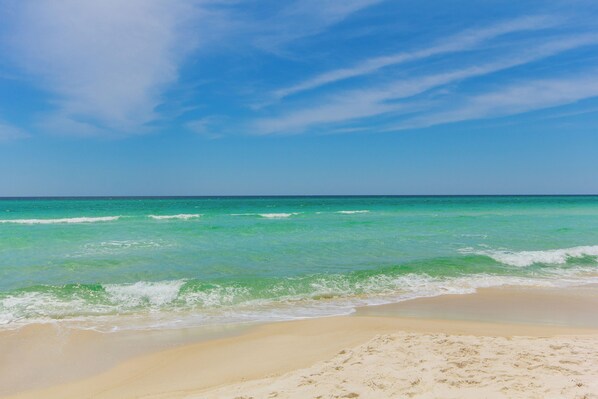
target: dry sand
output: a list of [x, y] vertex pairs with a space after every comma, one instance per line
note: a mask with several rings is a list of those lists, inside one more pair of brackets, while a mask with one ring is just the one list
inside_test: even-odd
[[[73, 374], [71, 381], [58, 381], [45, 388], [22, 390], [10, 398], [152, 398], [352, 398], [433, 397], [476, 398], [591, 398], [598, 397], [598, 336], [595, 291], [585, 292], [580, 300], [579, 291], [572, 291], [570, 300], [564, 299], [560, 290], [554, 304], [546, 297], [551, 324], [522, 324], [508, 318], [508, 311], [496, 322], [488, 322], [379, 316], [371, 309], [369, 315], [317, 319], [262, 325], [234, 336], [185, 345], [127, 359], [85, 378]], [[477, 294], [457, 297], [449, 296], [412, 302], [412, 306], [430, 309], [454, 306], [479, 312], [481, 307], [496, 309], [502, 301], [510, 301], [508, 307], [517, 306], [517, 319], [528, 309], [530, 315], [537, 313], [538, 295], [549, 295], [546, 291], [537, 291], [487, 290]], [[92, 334], [73, 332], [76, 348], [97, 346], [103, 351], [110, 347], [104, 334], [101, 339]], [[33, 365], [31, 358], [21, 363], [13, 356], [13, 364], [4, 364], [4, 369], [27, 371]], [[86, 352], [84, 360], [66, 345], [63, 360], [94, 361], [93, 353]], [[39, 358], [43, 370], [53, 367]], [[380, 308], [377, 312], [392, 313], [392, 308]], [[463, 319], [474, 317], [465, 311]], [[136, 339], [143, 341], [145, 336], [141, 333]], [[470, 305], [463, 305], [464, 297]]]
[[218, 399], [223, 398], [297, 398], [473, 398], [598, 398], [598, 340], [596, 336], [539, 338], [535, 337], [513, 337], [467, 336], [402, 332], [394, 334], [380, 335], [361, 345], [342, 350], [332, 359], [280, 376], [245, 382], [186, 396], [192, 398]]

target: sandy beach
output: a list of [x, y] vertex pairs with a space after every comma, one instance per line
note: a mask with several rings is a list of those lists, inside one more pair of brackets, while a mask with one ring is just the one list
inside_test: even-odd
[[[415, 300], [387, 306], [362, 308], [353, 316], [325, 318], [266, 324], [228, 332], [221, 337], [187, 334], [186, 342], [181, 334], [139, 332], [122, 339], [119, 335], [71, 330], [58, 355], [65, 364], [81, 364], [76, 368], [65, 368], [33, 389], [22, 389], [56, 368], [50, 355], [44, 356], [53, 340], [44, 328], [0, 336], [4, 354], [13, 353], [0, 363], [4, 398], [327, 398], [451, 397], [594, 398], [598, 389], [598, 320], [594, 310], [598, 304], [595, 286], [577, 290], [513, 289], [488, 289], [469, 295], [449, 295]], [[475, 320], [482, 312], [495, 320]], [[23, 355], [20, 363], [14, 353]], [[43, 355], [34, 360], [35, 352]]]
[[227, 0], [0, 0], [0, 399], [598, 399], [598, 1], [553, 1]]
[[560, 336], [548, 338], [534, 337], [503, 337], [403, 332], [376, 336], [362, 345], [342, 350], [332, 359], [281, 376], [240, 383], [187, 396], [191, 398], [392, 398], [396, 397], [441, 398], [593, 398], [598, 391], [597, 372], [598, 349], [596, 336]]

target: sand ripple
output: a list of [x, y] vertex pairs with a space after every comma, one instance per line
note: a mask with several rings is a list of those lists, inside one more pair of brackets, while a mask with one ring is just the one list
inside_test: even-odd
[[510, 338], [481, 336], [463, 336], [440, 334], [399, 333], [390, 335], [380, 335], [358, 347], [343, 350], [330, 360], [277, 377], [245, 382], [202, 394], [201, 398], [396, 398], [585, 398], [598, 398], [598, 337], [590, 336], [539, 338], [523, 337]]

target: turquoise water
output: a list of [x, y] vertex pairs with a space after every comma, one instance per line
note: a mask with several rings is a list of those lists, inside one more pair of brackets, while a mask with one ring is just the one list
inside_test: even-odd
[[0, 328], [12, 328], [35, 322], [64, 322], [97, 329], [155, 328], [229, 322], [279, 320], [349, 313], [357, 306], [391, 302], [446, 293], [469, 293], [480, 287], [506, 285], [568, 286], [598, 282], [598, 197], [354, 197], [90, 199], [0, 199]]

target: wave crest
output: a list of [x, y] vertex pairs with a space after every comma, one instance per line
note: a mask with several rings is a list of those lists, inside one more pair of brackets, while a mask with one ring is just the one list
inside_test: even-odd
[[489, 250], [475, 250], [471, 248], [465, 248], [459, 251], [465, 254], [474, 254], [487, 256], [501, 263], [517, 267], [526, 267], [535, 264], [565, 264], [571, 258], [598, 257], [598, 246], [579, 246], [570, 248], [548, 250], [528, 251]]
[[29, 225], [40, 224], [67, 224], [90, 223], [101, 222], [114, 221], [118, 220], [121, 216], [104, 216], [102, 217], [84, 217], [68, 218], [46, 219], [8, 219], [0, 220], [0, 223], [9, 224], [25, 224]]
[[271, 219], [288, 218], [292, 216], [299, 214], [297, 213], [264, 213], [258, 215], [264, 218]]
[[292, 212], [290, 213], [238, 213], [230, 214], [230, 216], [245, 216], [250, 217], [248, 216], [259, 217], [269, 219], [275, 219], [288, 218], [292, 216], [299, 215], [299, 213], [297, 212]]
[[194, 218], [198, 218], [202, 216], [201, 214], [177, 214], [175, 215], [148, 215], [148, 217], [157, 220], [168, 220], [173, 219], [186, 220]]
[[[575, 268], [543, 272], [532, 276], [520, 276], [480, 273], [451, 277], [417, 273], [397, 274], [393, 272], [385, 272], [320, 275], [280, 278], [257, 282], [212, 282], [197, 280], [140, 281], [135, 283], [55, 286], [41, 286], [0, 294], [0, 325], [11, 328], [38, 322], [51, 322], [59, 320], [81, 323], [97, 328], [115, 325], [114, 316], [125, 315], [133, 317], [122, 320], [123, 328], [161, 328], [173, 323], [195, 325], [215, 322], [266, 321], [274, 317], [278, 320], [288, 320], [298, 317], [312, 317], [351, 313], [355, 307], [404, 301], [410, 299], [448, 294], [468, 294], [482, 288], [508, 285], [554, 287], [594, 284], [598, 282], [594, 268]], [[141, 326], [138, 322], [155, 324]]]
[[109, 296], [109, 300], [116, 304], [122, 304], [128, 307], [138, 307], [146, 304], [152, 307], [158, 307], [163, 306], [174, 301], [178, 296], [181, 288], [185, 282], [184, 280], [173, 280], [175, 281], [152, 282], [146, 282], [142, 281], [131, 284], [108, 284], [103, 286]]

